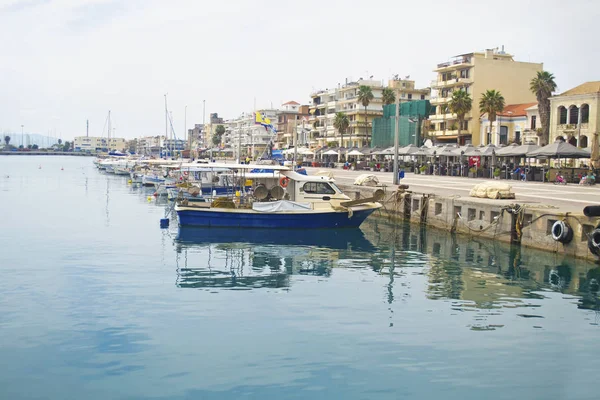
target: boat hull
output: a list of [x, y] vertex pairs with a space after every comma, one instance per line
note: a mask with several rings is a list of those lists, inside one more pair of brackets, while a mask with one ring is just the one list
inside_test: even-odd
[[318, 229], [341, 228], [358, 228], [372, 212], [379, 208], [378, 206], [354, 208], [351, 214], [346, 211], [324, 211], [264, 213], [248, 210], [210, 209], [196, 209], [184, 208], [176, 209], [180, 226], [194, 226], [240, 228], [288, 229]]

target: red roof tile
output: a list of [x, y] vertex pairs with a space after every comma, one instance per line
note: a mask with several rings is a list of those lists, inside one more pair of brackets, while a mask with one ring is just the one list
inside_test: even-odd
[[517, 104], [505, 105], [504, 110], [500, 113], [498, 113], [498, 116], [510, 117], [519, 116], [526, 116], [527, 114], [525, 110], [530, 107], [537, 105], [537, 101], [532, 103], [527, 103]]
[[301, 104], [294, 101], [290, 101], [283, 104], [284, 105], [299, 105]]

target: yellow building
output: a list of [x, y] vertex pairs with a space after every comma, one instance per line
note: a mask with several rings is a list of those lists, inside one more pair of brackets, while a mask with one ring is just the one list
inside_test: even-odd
[[470, 143], [474, 145], [487, 144], [495, 141], [480, 129], [480, 121], [479, 102], [482, 94], [491, 89], [497, 90], [503, 95], [506, 104], [519, 104], [537, 101], [536, 97], [530, 90], [530, 82], [543, 67], [541, 63], [518, 62], [514, 60], [513, 56], [501, 50], [495, 49], [488, 50], [460, 55], [447, 62], [439, 64], [434, 71], [437, 75], [437, 79], [431, 83], [431, 87], [437, 92], [432, 95], [431, 103], [433, 107], [432, 114], [429, 119], [429, 136], [434, 142], [445, 143], [456, 143], [458, 131], [456, 115], [449, 112], [448, 104], [454, 90], [465, 90], [473, 100], [472, 110], [465, 116], [466, 120], [461, 130], [461, 144]]
[[550, 98], [550, 142], [554, 142], [557, 139], [562, 139], [572, 144], [581, 148], [586, 148], [591, 147], [594, 135], [598, 135], [600, 124], [600, 81], [595, 81], [582, 84], [559, 95]]

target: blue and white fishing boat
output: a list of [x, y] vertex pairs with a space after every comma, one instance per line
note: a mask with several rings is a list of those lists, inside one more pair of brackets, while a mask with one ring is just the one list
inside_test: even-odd
[[[178, 216], [180, 226], [195, 226], [218, 227], [314, 229], [358, 227], [371, 214], [382, 206], [378, 201], [383, 195], [383, 191], [372, 198], [351, 201], [336, 185], [332, 177], [302, 175], [283, 166], [270, 166], [272, 177], [279, 177], [276, 184], [270, 186], [254, 182], [252, 191], [246, 191], [243, 185], [234, 188], [236, 193], [234, 197], [222, 197], [214, 199], [210, 202], [189, 202], [185, 200], [177, 201], [174, 208]], [[238, 182], [246, 182], [246, 172], [260, 166], [238, 164], [234, 165], [222, 164], [210, 164], [216, 168], [228, 168], [239, 175]]]

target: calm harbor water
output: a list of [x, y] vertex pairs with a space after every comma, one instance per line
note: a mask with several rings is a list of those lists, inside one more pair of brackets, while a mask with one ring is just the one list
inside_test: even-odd
[[152, 190], [127, 185], [127, 178], [103, 174], [95, 169], [89, 157], [0, 157], [0, 399], [356, 399], [598, 399], [597, 377], [600, 370], [599, 315], [600, 266], [551, 254], [394, 224], [372, 217], [356, 232], [292, 232], [179, 229], [174, 219], [169, 230], [159, 230], [159, 219], [164, 216], [165, 204], [150, 197]]

